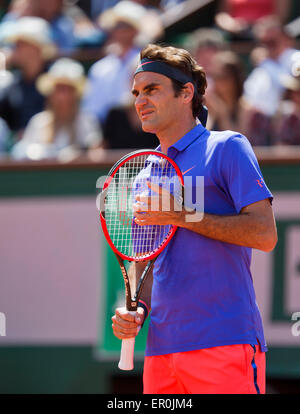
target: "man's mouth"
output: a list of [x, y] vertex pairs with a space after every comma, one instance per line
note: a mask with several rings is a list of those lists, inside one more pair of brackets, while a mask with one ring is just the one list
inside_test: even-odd
[[146, 119], [149, 115], [153, 113], [155, 111], [148, 109], [150, 110], [144, 110], [140, 112], [140, 116], [142, 120]]

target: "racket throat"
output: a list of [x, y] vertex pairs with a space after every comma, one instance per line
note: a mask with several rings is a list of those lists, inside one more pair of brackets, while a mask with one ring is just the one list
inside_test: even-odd
[[126, 308], [129, 310], [136, 310], [138, 306], [138, 303], [143, 286], [146, 280], [146, 278], [152, 269], [153, 266], [156, 259], [156, 257], [148, 262], [139, 280], [137, 287], [135, 296], [126, 304], [126, 306], [130, 306], [136, 309], [132, 309]]
[[126, 309], [129, 311], [133, 311], [133, 312], [137, 311], [137, 302], [129, 299], [130, 300], [126, 301]]
[[124, 262], [116, 253], [115, 255], [116, 257], [120, 266], [121, 271], [124, 279], [125, 288], [126, 308], [129, 311], [136, 311], [137, 309], [138, 300], [135, 294], [135, 297], [131, 298], [131, 293], [130, 284], [126, 268], [124, 264]]
[[125, 291], [126, 297], [126, 309], [130, 311], [136, 311], [138, 307], [138, 302], [140, 294], [136, 294], [133, 298], [128, 295], [128, 293], [126, 289], [126, 284], [125, 287], [126, 293]]
[[[138, 307], [138, 302], [140, 294], [140, 292], [136, 293], [133, 298], [132, 296], [131, 298], [131, 291], [132, 290], [128, 289], [127, 283], [125, 281], [125, 291], [126, 305], [126, 309], [129, 311], [136, 311]], [[128, 283], [129, 285], [129, 280]]]

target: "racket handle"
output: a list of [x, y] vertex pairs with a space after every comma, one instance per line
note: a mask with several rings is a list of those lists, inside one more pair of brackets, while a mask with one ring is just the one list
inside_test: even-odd
[[131, 338], [125, 339], [122, 340], [120, 359], [118, 366], [121, 370], [132, 370], [134, 366], [134, 355], [135, 337]]
[[[124, 339], [122, 341], [120, 359], [118, 366], [120, 370], [132, 370], [134, 367], [134, 353], [135, 341], [135, 337], [132, 338]], [[135, 317], [136, 311], [130, 311], [129, 313]]]

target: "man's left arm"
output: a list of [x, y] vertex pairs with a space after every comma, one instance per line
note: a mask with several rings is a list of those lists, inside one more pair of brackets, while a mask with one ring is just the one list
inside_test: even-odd
[[193, 222], [187, 220], [187, 215], [192, 214], [185, 211], [179, 212], [176, 220], [174, 213], [175, 224], [179, 226], [195, 232], [207, 237], [224, 242], [235, 244], [258, 249], [267, 252], [273, 250], [277, 242], [277, 231], [273, 211], [269, 199], [265, 199], [249, 205], [243, 208], [239, 214], [235, 215], [219, 215], [204, 213], [202, 220]]
[[[181, 212], [173, 209], [169, 211], [150, 211], [148, 207], [138, 209], [135, 213], [135, 219], [137, 224], [142, 225], [158, 224], [163, 225], [172, 224], [192, 231], [207, 237], [220, 241], [262, 250], [268, 252], [274, 249], [277, 242], [277, 231], [272, 207], [269, 198], [256, 202], [242, 208], [239, 214], [233, 215], [218, 215], [206, 213], [200, 216], [199, 220], [191, 221], [191, 214], [197, 214], [188, 212], [183, 208]], [[150, 205], [150, 199], [143, 198], [143, 202]]]

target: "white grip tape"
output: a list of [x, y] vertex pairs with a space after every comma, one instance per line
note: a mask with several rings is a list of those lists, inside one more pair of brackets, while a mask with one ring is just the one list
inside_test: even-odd
[[[132, 338], [124, 339], [122, 341], [120, 359], [118, 366], [120, 370], [132, 370], [134, 367], [134, 355], [135, 337]], [[136, 312], [134, 311], [130, 311], [131, 316], [136, 314]], [[138, 331], [140, 328], [139, 326]]]
[[121, 352], [120, 359], [118, 366], [121, 370], [132, 370], [134, 366], [133, 359], [134, 361], [134, 354], [135, 338], [128, 338], [130, 339], [126, 339], [122, 340]]

